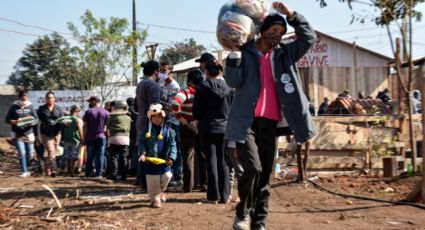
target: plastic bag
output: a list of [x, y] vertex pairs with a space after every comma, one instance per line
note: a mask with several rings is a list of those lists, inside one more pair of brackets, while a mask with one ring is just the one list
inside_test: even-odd
[[264, 0], [236, 0], [235, 4], [241, 11], [243, 13], [250, 17], [257, 23], [261, 23], [266, 16], [267, 15], [268, 7], [268, 1]]
[[236, 0], [222, 6], [219, 13], [216, 33], [218, 41], [224, 48], [230, 50], [235, 47], [239, 47], [256, 37], [254, 36], [259, 32], [259, 28], [263, 20], [267, 13], [267, 5], [266, 0]]

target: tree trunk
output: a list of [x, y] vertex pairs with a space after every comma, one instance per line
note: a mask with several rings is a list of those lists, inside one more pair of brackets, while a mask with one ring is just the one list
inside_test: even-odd
[[[415, 202], [421, 199], [424, 204], [425, 202], [425, 148], [422, 148], [422, 157], [423, 161], [422, 170], [422, 179], [411, 192], [406, 199], [406, 200], [411, 202]], [[419, 79], [419, 85], [421, 85], [420, 91], [422, 92], [421, 95], [422, 121], [422, 136], [425, 137], [425, 113], [424, 109], [425, 103], [425, 67], [422, 67], [421, 74], [419, 74], [420, 78]], [[423, 145], [425, 143], [424, 138], [422, 141]]]

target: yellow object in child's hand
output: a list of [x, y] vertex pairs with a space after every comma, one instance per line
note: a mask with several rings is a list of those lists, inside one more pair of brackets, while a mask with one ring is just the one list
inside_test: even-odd
[[166, 160], [160, 158], [152, 157], [145, 157], [145, 161], [149, 163], [155, 164], [156, 165], [165, 164], [166, 162]]

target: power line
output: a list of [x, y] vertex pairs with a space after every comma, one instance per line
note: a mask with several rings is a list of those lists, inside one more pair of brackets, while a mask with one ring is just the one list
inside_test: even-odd
[[192, 29], [183, 28], [167, 26], [152, 24], [140, 22], [138, 23], [147, 26], [155, 27], [165, 29], [181, 31], [188, 32], [202, 33], [207, 34], [215, 34], [216, 32], [202, 30]]
[[329, 32], [326, 34], [334, 34], [347, 33], [356, 32], [370, 30], [375, 30], [378, 28], [376, 27], [369, 27], [367, 28], [359, 29], [347, 30], [341, 31]]
[[53, 32], [61, 34], [71, 35], [73, 34], [62, 32], [61, 32], [49, 29], [38, 26], [31, 25], [25, 24], [21, 22], [14, 20], [0, 17], [0, 21], [1, 20], [16, 24], [26, 27], [33, 28], [46, 31], [51, 32]]
[[42, 35], [39, 35], [27, 33], [22, 32], [13, 30], [3, 29], [0, 28], [0, 31], [13, 33], [23, 35], [30, 36], [34, 36], [39, 37]]

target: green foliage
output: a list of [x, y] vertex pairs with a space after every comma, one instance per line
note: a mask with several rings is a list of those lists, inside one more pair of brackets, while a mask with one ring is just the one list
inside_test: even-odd
[[[375, 22], [378, 25], [388, 25], [399, 20], [404, 18], [408, 15], [410, 7], [410, 1], [406, 0], [402, 1], [398, 0], [371, 0], [368, 2], [359, 2], [366, 5], [369, 3], [370, 7], [373, 7], [379, 10], [379, 14], [372, 17], [371, 21]], [[412, 9], [413, 9], [412, 13], [413, 17], [416, 21], [421, 21], [422, 16], [422, 12], [416, 11], [415, 8], [417, 6], [421, 3], [425, 2], [425, 0], [413, 0]], [[369, 15], [358, 15], [352, 14], [352, 22], [357, 21], [363, 23], [371, 16]], [[354, 0], [337, 0], [341, 3], [346, 3], [350, 9], [353, 9], [353, 3], [358, 2]], [[327, 0], [316, 0], [322, 8], [327, 6]]]
[[[8, 84], [12, 84], [17, 88], [24, 88], [30, 90], [62, 90], [67, 89], [90, 90], [97, 86], [101, 86], [101, 96], [105, 98], [110, 94], [115, 87], [114, 81], [124, 81], [131, 82], [131, 77], [128, 73], [131, 69], [132, 48], [134, 44], [138, 47], [142, 46], [147, 36], [146, 30], [138, 30], [134, 33], [131, 29], [127, 19], [112, 17], [108, 20], [104, 18], [96, 19], [90, 11], [86, 11], [81, 18], [81, 22], [85, 30], [81, 33], [73, 23], [68, 23], [68, 28], [72, 32], [74, 39], [80, 43], [80, 46], [71, 47], [67, 40], [55, 33], [41, 37], [27, 47], [15, 67], [15, 72], [9, 77]], [[140, 69], [136, 67], [136, 72]]]
[[131, 78], [127, 77], [129, 70], [131, 70], [131, 53], [133, 45], [142, 46], [148, 33], [144, 30], [139, 30], [135, 33], [132, 32], [127, 19], [112, 17], [108, 20], [104, 18], [96, 19], [93, 15], [91, 11], [87, 10], [81, 18], [81, 22], [86, 31], [80, 32], [73, 23], [68, 23], [68, 27], [76, 40], [80, 41], [82, 45], [74, 48], [74, 52], [78, 58], [77, 68], [78, 76], [71, 80], [76, 83], [80, 84], [80, 89], [91, 89], [96, 86], [102, 86], [102, 97], [107, 96], [110, 90], [106, 89], [107, 85], [111, 85], [112, 82], [125, 80], [130, 84]]
[[67, 80], [76, 76], [75, 66], [76, 60], [71, 56], [72, 50], [69, 44], [63, 37], [56, 33], [52, 33], [51, 35], [46, 35], [37, 39], [31, 44], [29, 44], [23, 52], [23, 56], [19, 59], [14, 68], [15, 72], [10, 75], [7, 83], [13, 85], [16, 89], [21, 88], [29, 90], [45, 90], [49, 89], [53, 90], [62, 89], [74, 89], [77, 87]]
[[202, 45], [198, 45], [194, 39], [190, 38], [191, 39], [186, 39], [182, 42], [179, 42], [175, 43], [173, 47], [168, 48], [163, 51], [161, 56], [160, 57], [160, 61], [165, 61], [165, 60], [169, 61], [171, 65], [174, 65], [181, 62], [194, 58], [201, 55], [206, 50], [204, 46]]

